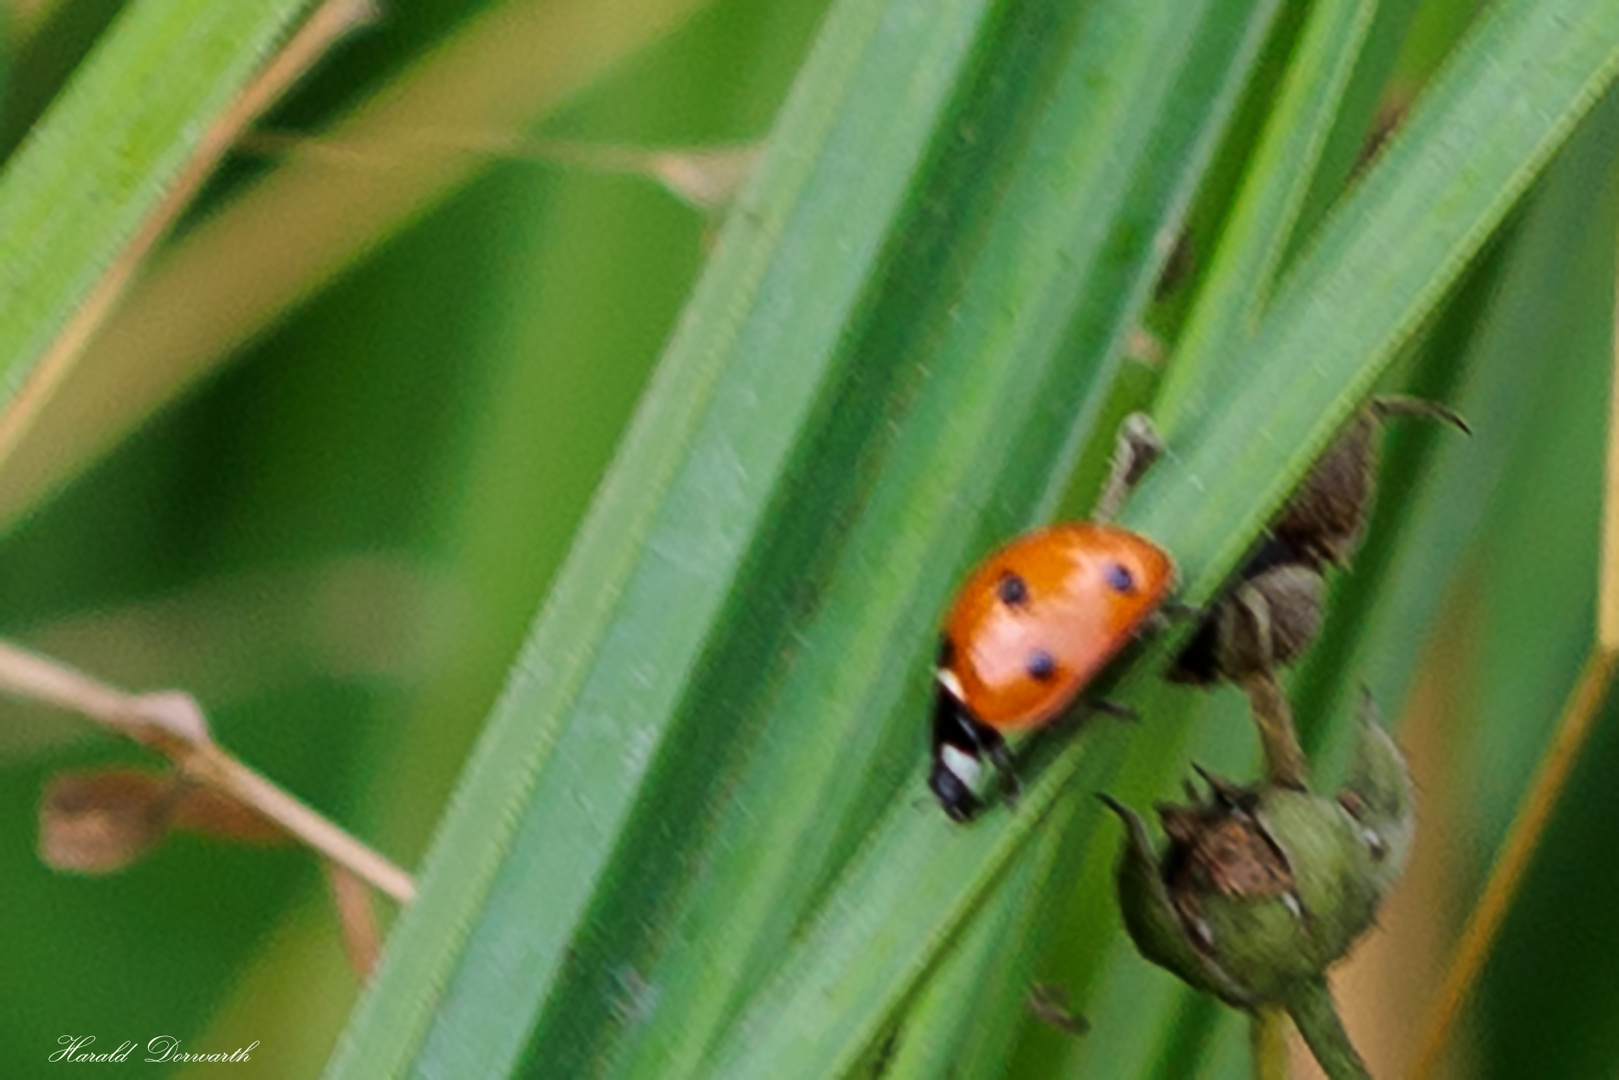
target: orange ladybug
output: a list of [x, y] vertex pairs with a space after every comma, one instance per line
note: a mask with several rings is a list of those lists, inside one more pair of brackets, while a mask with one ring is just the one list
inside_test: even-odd
[[976, 789], [986, 757], [999, 772], [1010, 793], [1016, 787], [1003, 734], [1024, 731], [1047, 723], [1063, 712], [1169, 595], [1175, 580], [1174, 562], [1164, 550], [1138, 534], [1110, 524], [1079, 522], [1050, 526], [1022, 536], [990, 555], [967, 580], [946, 617], [936, 674], [929, 786], [952, 820], [967, 821], [982, 808]]

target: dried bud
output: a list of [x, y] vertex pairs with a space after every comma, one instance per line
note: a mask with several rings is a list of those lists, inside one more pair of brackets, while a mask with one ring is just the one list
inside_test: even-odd
[[1359, 748], [1348, 786], [1336, 801], [1287, 787], [1238, 788], [1215, 780], [1208, 798], [1192, 806], [1162, 808], [1159, 813], [1170, 844], [1161, 857], [1154, 854], [1142, 819], [1111, 801], [1130, 834], [1117, 878], [1125, 923], [1142, 955], [1197, 987], [1241, 1009], [1276, 1004], [1296, 1015], [1307, 1010], [1318, 1024], [1325, 974], [1373, 924], [1377, 908], [1401, 872], [1411, 838], [1414, 794], [1401, 757], [1366, 702]]
[[1304, 564], [1287, 562], [1250, 573], [1252, 559], [1238, 586], [1212, 609], [1166, 675], [1173, 682], [1205, 685], [1223, 680], [1236, 681], [1289, 664], [1313, 642], [1321, 623], [1325, 583], [1318, 571]]
[[1326, 564], [1345, 566], [1363, 538], [1372, 495], [1377, 461], [1377, 420], [1370, 409], [1358, 414], [1305, 478], [1269, 528], [1273, 537], [1299, 560], [1318, 566]]
[[1328, 564], [1346, 567], [1363, 538], [1374, 492], [1379, 459], [1377, 438], [1381, 423], [1392, 417], [1422, 417], [1441, 420], [1465, 433], [1470, 430], [1461, 417], [1441, 403], [1396, 396], [1375, 397], [1349, 424], [1308, 474], [1269, 527], [1273, 538], [1292, 553], [1294, 559], [1320, 568]]
[[1270, 525], [1267, 536], [1243, 564], [1229, 590], [1214, 605], [1166, 674], [1170, 681], [1202, 685], [1242, 679], [1288, 665], [1309, 647], [1321, 627], [1325, 587], [1322, 571], [1329, 565], [1347, 567], [1364, 536], [1378, 467], [1377, 437], [1381, 421], [1393, 416], [1426, 416], [1443, 420], [1466, 432], [1466, 424], [1454, 413], [1438, 403], [1398, 397], [1375, 398], [1353, 420], [1308, 474]]

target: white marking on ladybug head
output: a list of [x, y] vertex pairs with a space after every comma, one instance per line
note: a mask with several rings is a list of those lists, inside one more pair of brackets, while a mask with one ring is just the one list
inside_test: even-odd
[[970, 788], [976, 787], [983, 773], [983, 765], [980, 759], [961, 749], [945, 742], [940, 749], [940, 760], [948, 771]]

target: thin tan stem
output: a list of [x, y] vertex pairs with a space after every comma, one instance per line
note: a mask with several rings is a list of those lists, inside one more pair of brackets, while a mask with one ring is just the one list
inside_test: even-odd
[[1165, 447], [1150, 418], [1143, 413], [1135, 413], [1126, 417], [1120, 427], [1109, 474], [1092, 510], [1091, 519], [1100, 522], [1110, 522], [1116, 517], [1129, 493], [1164, 452]]
[[406, 872], [266, 778], [228, 754], [214, 742], [196, 747], [193, 757], [182, 763], [187, 775], [207, 783], [247, 804], [317, 851], [403, 904], [414, 898], [415, 884]]
[[[295, 157], [175, 242], [136, 282], [59, 393], [15, 421], [22, 430], [0, 441], [0, 527], [120, 438], [250, 339], [479, 173], [485, 162], [462, 151], [422, 154], [389, 170], [333, 168], [311, 155]], [[389, 145], [393, 132], [417, 130], [517, 131], [558, 107], [631, 56], [683, 24], [713, 0], [515, 0], [495, 5], [376, 93], [333, 129], [330, 138], [351, 145]]]
[[1488, 883], [1463, 932], [1424, 1029], [1411, 1078], [1425, 1080], [1436, 1073], [1470, 991], [1476, 983], [1554, 809], [1605, 700], [1619, 660], [1619, 287], [1616, 283], [1605, 481], [1603, 493], [1603, 535], [1599, 570], [1597, 640], [1568, 701], [1553, 740], [1520, 807], [1490, 875]]
[[208, 785], [254, 809], [300, 841], [403, 904], [414, 897], [414, 882], [403, 870], [259, 774], [238, 761], [212, 740], [201, 710], [190, 696], [177, 692], [133, 696], [66, 665], [0, 641], [0, 690], [74, 711], [166, 754], [187, 777]]
[[1273, 784], [1298, 790], [1306, 787], [1308, 774], [1307, 761], [1298, 738], [1289, 703], [1273, 673], [1265, 672], [1244, 679], [1242, 685], [1248, 696], [1258, 731], [1265, 760], [1267, 780]]
[[364, 141], [275, 130], [247, 131], [237, 145], [238, 151], [286, 159], [305, 158], [358, 169], [395, 170], [419, 157], [455, 153], [642, 177], [657, 184], [677, 198], [699, 210], [714, 211], [731, 202], [753, 171], [762, 152], [762, 142], [688, 147], [643, 147], [533, 138], [510, 133], [430, 129], [388, 131], [384, 137]]
[[326, 0], [238, 97], [201, 136], [192, 155], [175, 178], [169, 191], [102, 275], [68, 323], [43, 354], [0, 417], [0, 463], [7, 461], [25, 432], [53, 396], [120, 299], [137, 270], [249, 123], [274, 101], [342, 36], [374, 15], [372, 0]]
[[1619, 276], [1616, 276], [1616, 289], [1613, 343], [1614, 354], [1610, 370], [1610, 410], [1608, 419], [1606, 473], [1604, 486], [1602, 556], [1599, 574], [1598, 643], [1600, 649], [1609, 654], [1619, 651]]
[[0, 640], [0, 688], [13, 694], [83, 714], [136, 738], [128, 708], [129, 696], [73, 669]]
[[382, 936], [372, 904], [372, 894], [366, 883], [340, 865], [327, 861], [325, 867], [335, 909], [337, 913], [345, 952], [351, 966], [362, 979], [367, 978], [375, 967], [381, 952]]
[[1616, 656], [1598, 651], [1588, 661], [1563, 713], [1556, 735], [1540, 766], [1497, 858], [1483, 894], [1473, 910], [1457, 946], [1427, 1023], [1411, 1077], [1416, 1080], [1434, 1076], [1459, 1015], [1487, 960], [1496, 937], [1604, 701], [1614, 671]]
[[740, 149], [735, 147], [660, 150], [651, 148], [525, 137], [518, 133], [423, 128], [388, 131], [380, 138], [359, 139], [267, 129], [245, 132], [237, 145], [237, 151], [276, 157], [308, 156], [356, 166], [395, 168], [431, 153], [456, 152], [502, 159], [522, 159], [551, 164], [589, 167], [600, 171], [649, 174], [660, 153], [701, 153]]

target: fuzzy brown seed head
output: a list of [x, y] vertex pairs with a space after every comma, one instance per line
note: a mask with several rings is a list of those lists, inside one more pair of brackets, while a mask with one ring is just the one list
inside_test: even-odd
[[1294, 883], [1285, 859], [1250, 812], [1230, 803], [1215, 802], [1188, 807], [1160, 807], [1160, 819], [1171, 844], [1163, 859], [1163, 875], [1166, 891], [1188, 939], [1199, 949], [1213, 955], [1217, 946], [1204, 904], [1208, 897], [1275, 897], [1291, 893]]
[[1443, 420], [1466, 433], [1467, 425], [1445, 406], [1417, 399], [1384, 397], [1372, 400], [1348, 425], [1310, 472], [1271, 523], [1265, 541], [1251, 553], [1228, 592], [1209, 610], [1198, 630], [1167, 673], [1169, 680], [1202, 686], [1226, 680], [1235, 682], [1289, 665], [1309, 647], [1320, 629], [1325, 590], [1324, 571], [1328, 565], [1347, 567], [1363, 539], [1375, 490], [1380, 425], [1394, 416], [1421, 416]]
[[1270, 526], [1270, 533], [1296, 560], [1321, 568], [1326, 565], [1347, 566], [1364, 537], [1375, 488], [1379, 457], [1378, 439], [1383, 421], [1397, 417], [1416, 417], [1440, 420], [1467, 434], [1469, 428], [1459, 415], [1440, 403], [1398, 396], [1373, 398], [1347, 425], [1322, 458], [1317, 462]]
[[1347, 566], [1364, 536], [1374, 485], [1377, 462], [1377, 420], [1369, 410], [1359, 414], [1311, 471], [1271, 525], [1270, 533], [1300, 561], [1318, 567], [1328, 565]]
[[1171, 808], [1162, 813], [1163, 824], [1174, 845], [1170, 858], [1175, 867], [1167, 880], [1173, 897], [1191, 899], [1200, 894], [1255, 897], [1280, 895], [1292, 888], [1292, 879], [1285, 860], [1251, 815], [1237, 808], [1221, 808], [1214, 816]]

